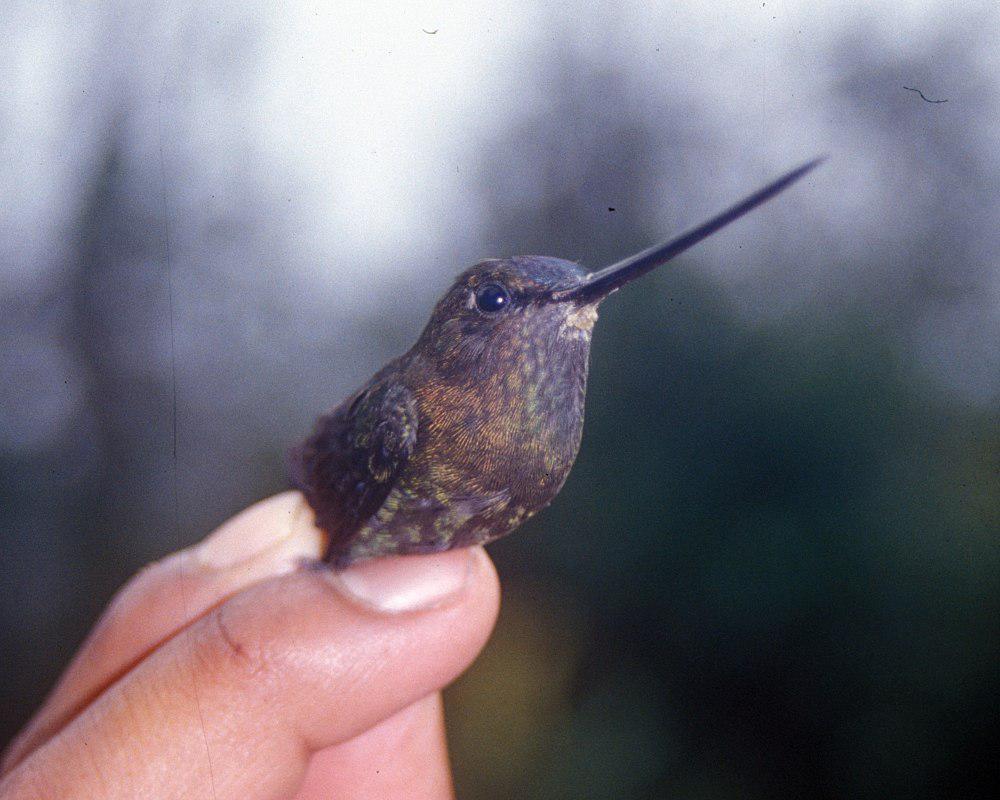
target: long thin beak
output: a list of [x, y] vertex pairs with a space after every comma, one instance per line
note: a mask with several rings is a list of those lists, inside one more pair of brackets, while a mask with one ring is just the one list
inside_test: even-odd
[[808, 173], [825, 160], [825, 156], [812, 160], [791, 171], [753, 194], [707, 221], [664, 243], [649, 248], [587, 276], [580, 284], [553, 292], [551, 299], [555, 301], [573, 300], [581, 304], [591, 303], [604, 298], [626, 284], [667, 262], [722, 228], [778, 194]]

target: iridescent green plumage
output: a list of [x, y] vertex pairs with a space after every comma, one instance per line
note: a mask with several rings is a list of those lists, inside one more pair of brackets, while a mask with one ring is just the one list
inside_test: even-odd
[[672, 258], [778, 193], [816, 166], [816, 160], [793, 171], [695, 229], [598, 272], [587, 275], [577, 264], [550, 257], [525, 256], [485, 261], [463, 273], [437, 305], [421, 337], [410, 351], [385, 366], [368, 384], [318, 421], [314, 434], [292, 453], [293, 479], [315, 510], [318, 524], [330, 534], [328, 560], [339, 566], [387, 554], [425, 553], [488, 542], [511, 531], [551, 502], [566, 480], [578, 450], [582, 432], [590, 342], [598, 304], [619, 287]]
[[[362, 390], [320, 420], [312, 437], [294, 454], [298, 481], [316, 511], [318, 522], [331, 536], [330, 558], [340, 565], [382, 554], [428, 552], [490, 541], [513, 529], [550, 502], [564, 482], [580, 445], [590, 336], [594, 315], [573, 316], [576, 306], [547, 303], [544, 298], [553, 286], [582, 278], [581, 269], [569, 262], [533, 256], [483, 262], [462, 275], [436, 309], [421, 338], [409, 352], [389, 364]], [[483, 314], [473, 302], [478, 288], [504, 285], [511, 303], [501, 314]]]

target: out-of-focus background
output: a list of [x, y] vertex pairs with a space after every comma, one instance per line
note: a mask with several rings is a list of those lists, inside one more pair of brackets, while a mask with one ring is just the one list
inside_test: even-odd
[[195, 540], [244, 505], [284, 487], [283, 454], [316, 417], [412, 342], [452, 275], [482, 257], [529, 252], [573, 258], [594, 269], [696, 222], [786, 169], [822, 152], [832, 158], [799, 186], [605, 304], [594, 341], [587, 425], [578, 464], [554, 506], [492, 549], [506, 588], [500, 625], [480, 661], [446, 694], [459, 796], [470, 798], [914, 798], [983, 796], [992, 761], [997, 707], [1000, 488], [1000, 12], [994, 2], [659, 2], [529, 5], [517, 3], [41, 3], [7, 0], [0, 18], [0, 508], [0, 743], [10, 737], [38, 703], [114, 589], [143, 564]]

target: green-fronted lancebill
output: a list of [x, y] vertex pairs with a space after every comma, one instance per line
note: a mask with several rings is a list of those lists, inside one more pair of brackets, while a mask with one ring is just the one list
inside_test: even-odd
[[800, 166], [700, 226], [589, 275], [578, 264], [552, 257], [524, 256], [486, 260], [463, 272], [436, 306], [420, 338], [408, 352], [384, 366], [368, 383], [319, 420], [311, 437], [291, 452], [292, 483], [303, 492], [330, 540], [326, 559], [337, 567], [384, 555], [426, 553], [485, 543], [509, 533], [553, 500], [569, 474], [581, 441], [591, 336], [600, 302], [620, 287], [661, 265], [784, 190], [820, 163], [819, 158]]

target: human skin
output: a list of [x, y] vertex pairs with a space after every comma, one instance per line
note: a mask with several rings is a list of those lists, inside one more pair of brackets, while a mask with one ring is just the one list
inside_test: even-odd
[[145, 568], [117, 594], [37, 714], [8, 748], [0, 768], [0, 800], [37, 800], [55, 798], [209, 798], [213, 800], [273, 798], [445, 798], [453, 797], [439, 691], [470, 665], [490, 634], [499, 607], [497, 573], [482, 548], [469, 548], [436, 555], [381, 559], [339, 572], [308, 566], [321, 556], [325, 541], [301, 495], [288, 492], [263, 501], [231, 519], [201, 543]]

